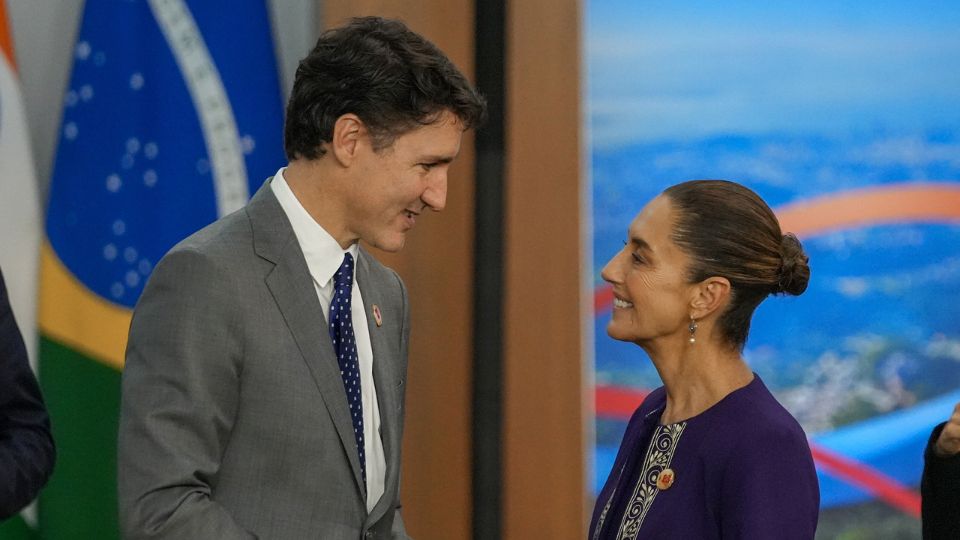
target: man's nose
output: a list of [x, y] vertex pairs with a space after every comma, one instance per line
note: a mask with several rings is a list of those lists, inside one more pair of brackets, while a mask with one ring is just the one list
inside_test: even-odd
[[430, 179], [427, 187], [421, 197], [422, 200], [426, 206], [435, 211], [440, 211], [445, 208], [447, 193], [447, 173], [446, 168], [437, 171], [435, 177]]

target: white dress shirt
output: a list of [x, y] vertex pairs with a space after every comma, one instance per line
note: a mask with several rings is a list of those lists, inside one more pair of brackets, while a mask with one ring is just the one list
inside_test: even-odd
[[[303, 253], [326, 320], [333, 295], [333, 277], [342, 263], [346, 253], [350, 252], [355, 261], [351, 313], [358, 354], [362, 397], [367, 485], [367, 511], [371, 511], [383, 494], [386, 468], [382, 439], [380, 435], [380, 415], [372, 369], [374, 360], [364, 304], [356, 278], [358, 247], [355, 242], [346, 250], [342, 249], [336, 240], [310, 216], [287, 184], [283, 176], [285, 168], [281, 168], [272, 179], [271, 187], [290, 223]], [[327, 332], [325, 323], [318, 331]]]

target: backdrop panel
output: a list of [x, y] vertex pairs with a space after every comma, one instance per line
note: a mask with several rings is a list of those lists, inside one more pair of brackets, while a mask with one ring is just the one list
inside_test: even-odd
[[818, 468], [822, 495], [820, 538], [852, 533], [871, 538], [919, 537], [919, 482], [924, 444], [932, 426], [946, 419], [960, 395], [960, 175], [960, 43], [960, 7], [932, 1], [865, 3], [855, 2], [686, 2], [682, 5], [620, 0], [588, 3], [586, 37], [593, 192], [597, 423], [594, 494], [607, 476], [629, 414], [645, 393], [661, 383], [641, 349], [611, 340], [605, 333], [612, 299], [598, 272], [622, 244], [628, 223], [644, 204], [668, 185], [694, 178], [726, 178], [747, 184], [772, 205], [786, 229], [799, 235], [811, 259], [812, 281], [801, 298], [771, 298], [758, 309], [745, 353], [748, 362], [808, 431]]

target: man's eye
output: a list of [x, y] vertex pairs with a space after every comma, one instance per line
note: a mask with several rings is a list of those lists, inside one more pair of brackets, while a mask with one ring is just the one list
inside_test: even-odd
[[633, 252], [632, 257], [634, 261], [635, 262], [639, 264], [643, 264], [646, 262], [645, 261], [642, 257], [635, 253], [634, 254]]

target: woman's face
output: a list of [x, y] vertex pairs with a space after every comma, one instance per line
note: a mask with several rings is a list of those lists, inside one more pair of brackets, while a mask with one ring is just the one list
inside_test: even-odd
[[692, 289], [685, 278], [690, 258], [670, 239], [675, 218], [673, 204], [662, 194], [647, 204], [630, 225], [625, 246], [607, 264], [602, 271], [602, 278], [613, 286], [614, 302], [612, 317], [607, 327], [608, 334], [615, 339], [642, 344], [663, 338], [687, 339]]

